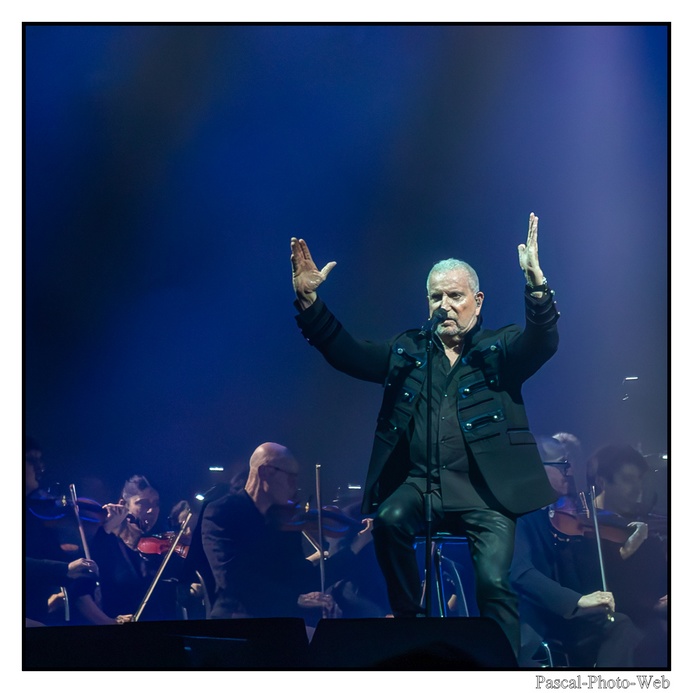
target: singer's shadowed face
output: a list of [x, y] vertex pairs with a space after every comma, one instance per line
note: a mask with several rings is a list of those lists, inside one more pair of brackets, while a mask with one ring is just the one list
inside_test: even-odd
[[470, 279], [468, 273], [462, 267], [446, 271], [433, 273], [430, 278], [428, 296], [429, 316], [438, 308], [442, 308], [447, 312], [448, 318], [438, 325], [436, 332], [443, 342], [455, 341], [464, 336], [476, 323], [481, 310], [484, 296], [482, 292], [475, 293], [470, 285]]

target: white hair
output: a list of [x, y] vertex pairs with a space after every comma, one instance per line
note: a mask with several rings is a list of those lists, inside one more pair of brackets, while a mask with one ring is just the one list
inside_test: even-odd
[[472, 266], [465, 262], [454, 258], [449, 258], [440, 261], [433, 265], [428, 275], [426, 285], [427, 293], [429, 289], [431, 277], [434, 273], [443, 273], [459, 269], [465, 271], [469, 279], [469, 285], [475, 295], [479, 290], [479, 281], [477, 273]]

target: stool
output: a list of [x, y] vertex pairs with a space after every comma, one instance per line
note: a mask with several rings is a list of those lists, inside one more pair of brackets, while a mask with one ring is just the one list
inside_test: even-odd
[[[449, 617], [449, 611], [448, 602], [445, 598], [444, 577], [446, 570], [450, 576], [454, 585], [456, 594], [461, 607], [462, 616], [466, 617], [470, 615], [464, 588], [456, 563], [443, 555], [445, 548], [450, 545], [459, 545], [468, 546], [467, 537], [455, 535], [445, 532], [437, 532], [432, 535], [431, 552], [432, 577], [434, 581], [433, 591], [436, 596], [437, 612], [440, 617]], [[424, 606], [428, 576], [424, 575], [422, 590], [421, 605]], [[415, 537], [415, 548], [421, 543], [426, 549], [426, 537]]]

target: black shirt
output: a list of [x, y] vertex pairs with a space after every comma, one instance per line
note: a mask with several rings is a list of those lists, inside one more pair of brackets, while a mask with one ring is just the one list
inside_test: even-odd
[[[434, 337], [432, 356], [432, 424], [431, 428], [432, 446], [432, 489], [442, 496], [443, 511], [454, 511], [493, 507], [495, 503], [477, 469], [460, 428], [457, 411], [458, 385], [462, 368], [461, 355], [452, 366], [437, 337]], [[411, 467], [407, 481], [414, 484], [423, 491], [426, 487], [427, 465], [427, 385], [425, 381], [415, 407], [409, 440]]]

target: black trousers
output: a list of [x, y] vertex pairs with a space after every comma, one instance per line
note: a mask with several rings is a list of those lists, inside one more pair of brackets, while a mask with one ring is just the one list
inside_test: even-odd
[[[434, 491], [432, 495], [433, 532], [442, 526], [448, 531], [468, 537], [475, 577], [477, 605], [481, 616], [491, 618], [498, 622], [509, 640], [515, 654], [519, 654], [520, 640], [518, 599], [511, 585], [509, 576], [514, 547], [515, 519], [499, 511], [491, 509], [478, 509], [444, 513], [440, 495]], [[421, 581], [415, 549], [415, 538], [425, 531], [424, 493], [414, 485], [405, 483], [382, 503], [374, 520], [373, 537], [377, 559], [386, 582], [391, 609], [394, 617], [413, 617], [426, 612], [421, 605]]]

